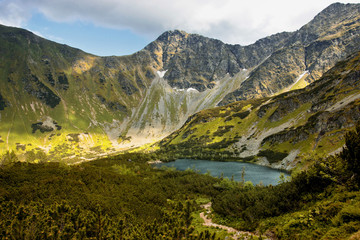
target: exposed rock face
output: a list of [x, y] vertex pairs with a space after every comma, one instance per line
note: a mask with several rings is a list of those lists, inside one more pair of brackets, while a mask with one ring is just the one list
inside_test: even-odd
[[60, 102], [60, 98], [50, 89], [40, 81], [39, 80], [35, 75], [29, 75], [28, 77], [23, 79], [23, 80], [25, 86], [24, 90], [38, 99], [42, 101], [47, 105], [53, 108], [59, 104]]
[[146, 55], [150, 56], [153, 68], [166, 72], [164, 77], [173, 88], [183, 89], [188, 88], [196, 88], [199, 92], [214, 87], [214, 81], [222, 79], [228, 73], [232, 76], [243, 69], [254, 69], [247, 80], [235, 91], [229, 94], [219, 105], [224, 105], [235, 101], [258, 97], [269, 96], [293, 84], [304, 71], [309, 71], [308, 82], [312, 82], [319, 78], [324, 72], [333, 67], [336, 62], [343, 59], [351, 53], [360, 49], [360, 16], [360, 4], [341, 4], [337, 3], [330, 6], [320, 13], [310, 22], [296, 32], [289, 33], [285, 32], [273, 35], [248, 46], [232, 45], [226, 44], [218, 40], [208, 38], [195, 34], [190, 34], [178, 30], [166, 32], [139, 52], [141, 56]]
[[282, 47], [285, 41], [290, 34], [288, 33], [281, 33], [259, 40], [255, 44], [245, 47], [238, 45], [231, 45], [223, 43], [219, 40], [207, 38], [196, 34], [189, 34], [182, 31], [177, 30], [166, 32], [153, 42], [145, 47], [144, 51], [148, 51], [155, 62], [154, 67], [162, 70], [166, 70], [165, 78], [172, 87], [181, 89], [190, 88], [194, 88], [200, 91], [214, 87], [214, 81], [219, 80], [227, 74], [233, 76], [242, 69], [251, 68], [258, 64], [276, 49]]
[[166, 70], [165, 77], [171, 87], [181, 89], [194, 88], [199, 91], [203, 91], [208, 88], [212, 88], [216, 79], [221, 78], [228, 73], [232, 75], [240, 71], [241, 67], [234, 56], [225, 44], [218, 40], [206, 38], [198, 35], [188, 34], [181, 31], [170, 31], [164, 33], [155, 41], [144, 49], [150, 52], [159, 69]]
[[289, 34], [282, 49], [276, 51], [253, 71], [248, 80], [243, 83], [239, 89], [226, 96], [220, 105], [224, 105], [234, 101], [257, 97], [270, 96], [283, 88], [292, 84], [302, 72], [306, 70], [310, 72], [307, 81], [312, 82], [319, 78], [325, 72], [335, 65], [335, 63], [343, 59], [351, 53], [360, 49], [360, 4], [344, 4], [336, 3], [331, 5], [319, 14], [310, 22], [297, 31]]
[[[360, 57], [360, 53], [357, 53], [346, 60], [337, 64], [334, 68], [327, 72], [322, 78], [303, 90], [300, 90], [296, 93], [288, 94], [284, 94], [274, 98], [273, 102], [263, 106], [257, 114], [264, 116], [266, 111], [276, 106], [278, 107], [269, 118], [270, 122], [274, 122], [278, 121], [305, 104], [311, 103], [311, 107], [306, 111], [312, 115], [304, 125], [296, 128], [283, 131], [270, 136], [264, 139], [262, 143], [278, 144], [283, 142], [290, 141], [294, 144], [306, 140], [311, 134], [318, 134], [317, 142], [321, 137], [327, 133], [341, 129], [352, 127], [360, 118], [360, 108], [359, 104], [360, 94], [360, 64], [357, 62]], [[336, 95], [346, 95], [339, 101]], [[342, 90], [349, 89], [346, 91]]]
[[256, 97], [270, 96], [287, 87], [294, 83], [294, 81], [300, 74], [304, 72], [306, 68], [304, 60], [305, 58], [305, 51], [304, 47], [298, 45], [294, 45], [288, 48], [284, 48], [274, 53], [271, 57], [267, 59], [260, 65], [256, 69], [252, 71], [247, 81], [244, 82], [241, 87], [232, 93], [236, 98], [236, 100], [243, 100]]

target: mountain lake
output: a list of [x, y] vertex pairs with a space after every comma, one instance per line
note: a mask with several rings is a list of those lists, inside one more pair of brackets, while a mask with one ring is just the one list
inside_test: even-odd
[[224, 178], [231, 179], [233, 175], [235, 181], [242, 181], [242, 173], [244, 167], [245, 169], [245, 175], [244, 177], [245, 181], [251, 181], [254, 185], [262, 183], [264, 185], [276, 185], [279, 183], [281, 174], [284, 174], [285, 178], [291, 176], [287, 172], [271, 168], [250, 163], [238, 162], [229, 162], [213, 161], [205, 160], [183, 159], [178, 159], [172, 162], [160, 163], [154, 165], [158, 168], [164, 167], [174, 168], [178, 170], [184, 171], [190, 169], [197, 171], [204, 174], [206, 173], [210, 173], [210, 175], [216, 177], [220, 177], [222, 174]]

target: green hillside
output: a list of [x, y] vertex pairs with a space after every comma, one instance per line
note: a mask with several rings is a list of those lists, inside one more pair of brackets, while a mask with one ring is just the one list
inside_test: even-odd
[[360, 67], [360, 52], [352, 55], [346, 60], [339, 63], [316, 82], [303, 89], [288, 92], [269, 98], [241, 101], [226, 106], [202, 111], [190, 117], [183, 127], [166, 138], [159, 143], [159, 151], [174, 158], [180, 158], [184, 157], [204, 159], [230, 160], [231, 159], [255, 162], [277, 168], [292, 169], [302, 159], [314, 156], [322, 157], [340, 150], [344, 143], [344, 133], [353, 127], [360, 117], [360, 87], [358, 78]]
[[[300, 89], [319, 79], [324, 73], [349, 55], [360, 50], [360, 5], [335, 3], [325, 9], [297, 31], [274, 34], [247, 46], [226, 44], [218, 40], [178, 30], [166, 31], [138, 52], [128, 56], [98, 57], [76, 49], [41, 38], [26, 30], [0, 25], [0, 155], [14, 150], [21, 160], [33, 162], [43, 161], [46, 154], [50, 161], [80, 162], [138, 147], [144, 148], [166, 137], [183, 126], [191, 115], [202, 116], [202, 110], [213, 109], [203, 114], [210, 115], [201, 130], [189, 129], [187, 133], [175, 139], [165, 150], [172, 152], [175, 144], [185, 156], [193, 156], [188, 151], [196, 153], [193, 157], [212, 158], [232, 158], [250, 160], [266, 165], [277, 162], [273, 167], [288, 166], [296, 157], [313, 150], [321, 155], [340, 148], [342, 132], [350, 127], [352, 120], [347, 118], [348, 126], [342, 122], [323, 129], [300, 135], [300, 139], [293, 141], [289, 138], [299, 133], [286, 129], [292, 127], [297, 128], [316, 117], [323, 119], [341, 115], [337, 100], [347, 102], [356, 98], [356, 87], [346, 84], [344, 92], [338, 90], [322, 93], [323, 99], [303, 95], [297, 99], [289, 97], [288, 90]], [[334, 109], [324, 109], [312, 104], [316, 102], [334, 103]], [[353, 109], [349, 104], [345, 114], [353, 114]], [[331, 101], [326, 97], [332, 94], [337, 96]], [[213, 107], [231, 104], [219, 110]], [[327, 138], [331, 139], [333, 145], [325, 144]], [[285, 163], [278, 162], [287, 156]], [[282, 131], [285, 135], [273, 135]], [[238, 104], [236, 100], [246, 100]], [[278, 104], [290, 104], [284, 107]], [[206, 146], [202, 152], [198, 149]]]
[[[25, 30], [1, 26], [0, 30], [1, 62], [0, 72], [1, 100], [1, 123], [0, 134], [2, 141], [0, 148], [2, 152], [9, 150], [15, 150], [20, 153], [45, 152], [53, 158], [60, 159], [67, 156], [76, 156], [88, 152], [91, 156], [104, 152], [111, 152], [113, 145], [111, 141], [121, 141], [120, 133], [112, 139], [107, 136], [113, 123], [121, 121], [127, 116], [132, 114], [133, 108], [138, 106], [144, 92], [144, 88], [154, 76], [153, 71], [142, 65], [140, 61], [137, 65], [130, 62], [136, 62], [136, 56], [126, 57], [112, 57], [102, 58], [85, 53], [80, 50], [45, 40]], [[133, 78], [134, 74], [138, 79]]]

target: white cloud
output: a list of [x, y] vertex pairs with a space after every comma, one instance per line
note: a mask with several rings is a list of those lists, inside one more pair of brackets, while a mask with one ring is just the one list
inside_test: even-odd
[[53, 21], [63, 22], [86, 21], [99, 26], [122, 29], [129, 29], [140, 34], [155, 37], [167, 30], [178, 29], [197, 33], [222, 40], [229, 43], [249, 44], [262, 37], [282, 31], [294, 31], [309, 21], [319, 12], [334, 1], [330, 0], [304, 0], [300, 1], [278, 0], [254, 0], [250, 1], [238, 0], [150, 0], [64, 0], [0, 0], [0, 23], [7, 25], [24, 26], [34, 10], [40, 12]]
[[16, 27], [20, 27], [24, 25], [28, 20], [31, 16], [31, 11], [30, 13], [25, 5], [23, 4], [27, 5], [26, 2], [15, 0], [11, 1], [7, 0], [0, 0], [0, 23], [6, 25], [8, 25]]

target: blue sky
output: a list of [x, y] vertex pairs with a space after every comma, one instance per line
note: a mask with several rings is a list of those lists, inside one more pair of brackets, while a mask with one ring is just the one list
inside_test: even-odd
[[147, 36], [143, 36], [133, 33], [127, 29], [115, 29], [106, 27], [96, 26], [93, 23], [80, 21], [66, 23], [57, 22], [48, 20], [43, 14], [38, 13], [33, 15], [24, 27], [29, 30], [40, 36], [60, 43], [64, 43], [70, 46], [82, 49], [87, 52], [102, 56], [107, 56], [116, 55], [118, 56], [131, 54], [141, 49], [154, 39]]
[[[0, 0], [0, 24], [24, 28], [29, 30], [45, 38], [79, 48], [87, 52], [102, 56], [131, 54], [140, 50], [160, 35], [163, 31], [178, 29], [222, 40], [226, 43], [248, 45], [263, 37], [283, 31], [295, 31], [308, 22], [318, 13], [336, 1], [330, 0], [304, 0], [300, 1], [278, 0], [221, 0], [100, 0]], [[354, 0], [350, 3], [360, 3], [360, 0]]]

